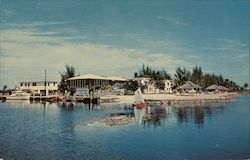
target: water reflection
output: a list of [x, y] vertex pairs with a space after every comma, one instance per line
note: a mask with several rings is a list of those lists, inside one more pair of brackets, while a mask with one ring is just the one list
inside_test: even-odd
[[[124, 105], [111, 104], [101, 105], [90, 105], [75, 103], [59, 103], [59, 106], [61, 106], [62, 111], [71, 112], [78, 112], [78, 108], [86, 110], [93, 110], [95, 112], [94, 110], [103, 110], [103, 118], [111, 117], [113, 121], [116, 118], [120, 118], [119, 122], [123, 120], [129, 119], [129, 123], [132, 123], [131, 118], [134, 118], [134, 122], [144, 126], [147, 125], [159, 126], [164, 125], [171, 121], [175, 121], [181, 124], [189, 123], [190, 124], [195, 124], [196, 127], [201, 128], [203, 127], [206, 118], [210, 118], [218, 112], [222, 112], [224, 108], [225, 103], [195, 104], [190, 106], [186, 105], [176, 106], [149, 106], [146, 108], [138, 109], [134, 108], [131, 110], [128, 106]], [[92, 117], [95, 118], [97, 117]]]
[[[91, 106], [81, 103], [56, 103], [19, 101], [0, 102], [0, 152], [4, 159], [92, 159], [180, 159], [236, 159], [249, 157], [249, 144], [247, 143], [249, 138], [249, 106], [249, 97], [242, 97], [235, 103], [224, 106], [224, 104], [214, 104], [177, 106], [150, 106], [145, 109], [129, 109], [125, 105], [117, 104], [110, 104]], [[112, 127], [102, 123], [95, 123], [106, 116], [117, 117], [116, 122], [124, 125], [113, 125], [114, 123], [108, 122]], [[128, 116], [127, 121], [123, 121], [123, 116]], [[151, 151], [156, 151], [153, 155]], [[132, 123], [128, 123], [133, 119]]]
[[30, 106], [30, 101], [28, 100], [6, 100], [8, 101], [3, 101], [3, 103], [5, 103], [9, 105], [10, 106], [22, 108], [25, 108]]
[[151, 125], [158, 126], [162, 125], [163, 122], [170, 120], [176, 119], [179, 124], [185, 123], [194, 124], [199, 128], [203, 127], [205, 120], [210, 118], [220, 113], [224, 110], [225, 103], [213, 103], [209, 104], [205, 104], [201, 105], [201, 104], [197, 105], [187, 106], [181, 105], [183, 106], [149, 106], [148, 108], [140, 109], [134, 109], [134, 111], [135, 121], [140, 124], [145, 125]]
[[[127, 116], [130, 121], [133, 117], [135, 122], [143, 126], [148, 125], [160, 126], [169, 120], [178, 122], [180, 124], [194, 124], [199, 127], [202, 127], [207, 117], [208, 119], [219, 113], [223, 112], [226, 103], [219, 102], [213, 103], [199, 103], [190, 105], [181, 104], [177, 106], [149, 106], [146, 108], [139, 109], [133, 108], [127, 104], [122, 105], [120, 104], [104, 104], [98, 105], [88, 104], [69, 102], [50, 103], [45, 101], [21, 101], [15, 100], [17, 101], [6, 101], [5, 103], [11, 106], [20, 108], [37, 107], [39, 108], [42, 107], [44, 108], [44, 117], [46, 114], [46, 110], [51, 109], [58, 111], [58, 105], [60, 110], [66, 112], [73, 112], [75, 113], [80, 112], [84, 112], [84, 110], [92, 110], [91, 113], [93, 119], [102, 115], [104, 117], [114, 117], [118, 114], [120, 115]], [[72, 115], [66, 115], [70, 118], [71, 117], [72, 119], [68, 119], [70, 123], [71, 120], [72, 124], [74, 120]], [[103, 110], [100, 112], [96, 113], [95, 110]]]
[[192, 123], [192, 122], [198, 126], [198, 127], [202, 127], [206, 118], [211, 118], [215, 114], [219, 112], [223, 112], [225, 104], [226, 103], [210, 103], [212, 104], [199, 105], [187, 106], [183, 106], [179, 107], [179, 106], [176, 107], [177, 111], [176, 110], [177, 119], [179, 123]]
[[38, 101], [22, 100], [8, 100], [3, 102], [1, 102], [7, 104], [9, 106], [17, 108], [41, 108], [39, 107], [45, 108], [49, 108], [50, 110], [52, 109], [56, 109], [58, 105], [56, 104], [58, 103], [52, 103], [45, 101]]
[[188, 122], [188, 118], [189, 120], [188, 115], [188, 109], [186, 108], [178, 108], [177, 114], [178, 118], [179, 121], [182, 122]]
[[195, 109], [194, 107], [195, 112], [194, 110], [195, 123], [198, 124], [203, 124], [204, 122], [204, 109], [196, 107]]
[[67, 111], [71, 112], [74, 111], [74, 104], [72, 103], [63, 103], [59, 106], [61, 106], [63, 111]]
[[144, 126], [147, 124], [148, 125], [153, 124], [151, 125], [159, 126], [161, 125], [161, 121], [168, 118], [172, 117], [171, 107], [169, 106], [149, 106], [146, 108], [138, 109], [134, 108], [134, 111], [135, 121], [140, 124]]
[[[201, 125], [204, 123], [204, 115], [205, 117], [204, 112], [207, 110], [203, 110], [206, 108], [196, 107], [181, 107], [177, 109], [177, 117], [179, 122], [182, 123], [187, 123], [191, 121], [189, 120], [194, 120], [195, 125], [196, 124]], [[210, 114], [211, 116], [211, 111]]]
[[72, 102], [59, 102], [61, 103], [57, 103], [59, 104], [57, 105], [61, 107], [63, 111], [67, 111], [71, 112], [75, 110], [75, 109], [79, 109], [80, 107], [80, 109], [95, 110], [101, 109], [100, 106], [101, 105], [89, 104], [78, 103]]
[[134, 108], [134, 113], [135, 121], [140, 124], [141, 124], [145, 121], [144, 120], [146, 113], [146, 109], [144, 108], [140, 109]]

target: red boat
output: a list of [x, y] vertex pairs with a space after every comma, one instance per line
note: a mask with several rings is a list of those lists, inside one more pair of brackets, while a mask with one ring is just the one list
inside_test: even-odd
[[141, 103], [137, 104], [135, 103], [134, 102], [133, 107], [139, 108], [143, 108], [147, 107], [147, 103]]
[[59, 97], [55, 96], [56, 97], [51, 97], [46, 100], [51, 103], [56, 102], [59, 100]]

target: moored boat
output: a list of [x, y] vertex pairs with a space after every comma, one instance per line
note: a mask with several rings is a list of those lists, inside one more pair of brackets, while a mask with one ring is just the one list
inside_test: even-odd
[[59, 100], [59, 97], [58, 96], [54, 96], [54, 97], [47, 98], [47, 101], [51, 103], [56, 102], [60, 101]]
[[6, 96], [6, 100], [29, 100], [30, 98], [30, 94], [20, 90], [16, 91], [12, 91], [12, 94], [8, 96]]

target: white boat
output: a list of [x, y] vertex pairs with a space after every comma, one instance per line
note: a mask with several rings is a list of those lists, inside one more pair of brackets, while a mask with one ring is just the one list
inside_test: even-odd
[[29, 100], [30, 98], [30, 94], [22, 91], [20, 90], [16, 91], [12, 91], [12, 94], [8, 96], [6, 96], [6, 100]]
[[140, 86], [135, 92], [134, 94], [135, 102], [133, 105], [134, 107], [141, 108], [147, 107], [147, 103], [145, 101], [142, 95], [142, 90], [141, 92]]

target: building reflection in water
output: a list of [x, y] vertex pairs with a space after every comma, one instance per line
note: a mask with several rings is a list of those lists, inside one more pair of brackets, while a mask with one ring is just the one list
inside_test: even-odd
[[130, 105], [128, 104], [117, 104], [113, 103], [99, 104], [88, 104], [73, 102], [60, 102], [56, 104], [61, 107], [62, 107], [64, 111], [74, 111], [75, 109], [92, 110], [101, 110], [105, 109], [106, 110], [131, 110], [131, 103]]
[[169, 106], [149, 106], [146, 108], [138, 109], [134, 108], [134, 113], [136, 122], [140, 124], [147, 125], [145, 124], [149, 125], [160, 126], [161, 124], [161, 120], [164, 119], [165, 119], [171, 115], [171, 107]]
[[63, 111], [70, 111], [70, 112], [74, 111], [74, 104], [72, 103], [61, 103], [61, 107]]
[[212, 103], [202, 104], [204, 105], [199, 104], [187, 106], [176, 106], [176, 112], [177, 118], [179, 123], [193, 123], [197, 125], [199, 127], [203, 127], [204, 122], [206, 118], [211, 118], [215, 114], [219, 112], [223, 112], [225, 103], [219, 102], [215, 102], [217, 103]]
[[[198, 127], [202, 127], [206, 120], [215, 116], [220, 113], [224, 111], [225, 102], [221, 102], [190, 104], [181, 104], [174, 106], [149, 106], [146, 108], [139, 109], [133, 108], [131, 111], [131, 107], [128, 105], [107, 104], [97, 105], [66, 102], [68, 103], [51, 103], [43, 101], [36, 102], [36, 101], [8, 101], [4, 102], [11, 106], [21, 108], [43, 108], [44, 112], [44, 117], [46, 114], [46, 110], [48, 110], [56, 116], [59, 113], [61, 113], [62, 119], [65, 114], [58, 112], [58, 106], [60, 106], [62, 112], [76, 112], [80, 110], [103, 110], [105, 115], [110, 114], [110, 116], [116, 116], [120, 115], [127, 116], [134, 119], [136, 123], [143, 125], [148, 125], [159, 126], [165, 123], [168, 123], [167, 120], [171, 120], [171, 122], [176, 122], [180, 124], [194, 124]], [[73, 115], [67, 115], [68, 117], [67, 123], [73, 122]], [[70, 127], [75, 125], [69, 124]]]
[[42, 108], [46, 109], [44, 108], [51, 110], [56, 110], [57, 106], [57, 104], [55, 103], [50, 103], [46, 101], [38, 101], [22, 100], [8, 100], [3, 103], [5, 103], [9, 105], [10, 106], [17, 108]]
[[63, 102], [58, 104], [60, 107], [61, 105], [61, 107], [63, 111], [67, 111], [71, 112], [75, 110], [76, 109], [83, 109], [92, 110], [96, 110], [100, 109], [100, 105], [90, 104], [77, 103], [73, 102]]
[[171, 123], [174, 120], [178, 122], [180, 124], [187, 123], [191, 124], [195, 124], [198, 128], [203, 127], [204, 121], [214, 116], [219, 113], [223, 112], [225, 103], [219, 102], [214, 103], [198, 104], [193, 105], [171, 106], [149, 106], [148, 108], [138, 109], [134, 109], [134, 113], [135, 119], [136, 122], [145, 126], [145, 125], [149, 125], [160, 126], [164, 122], [171, 119]]

